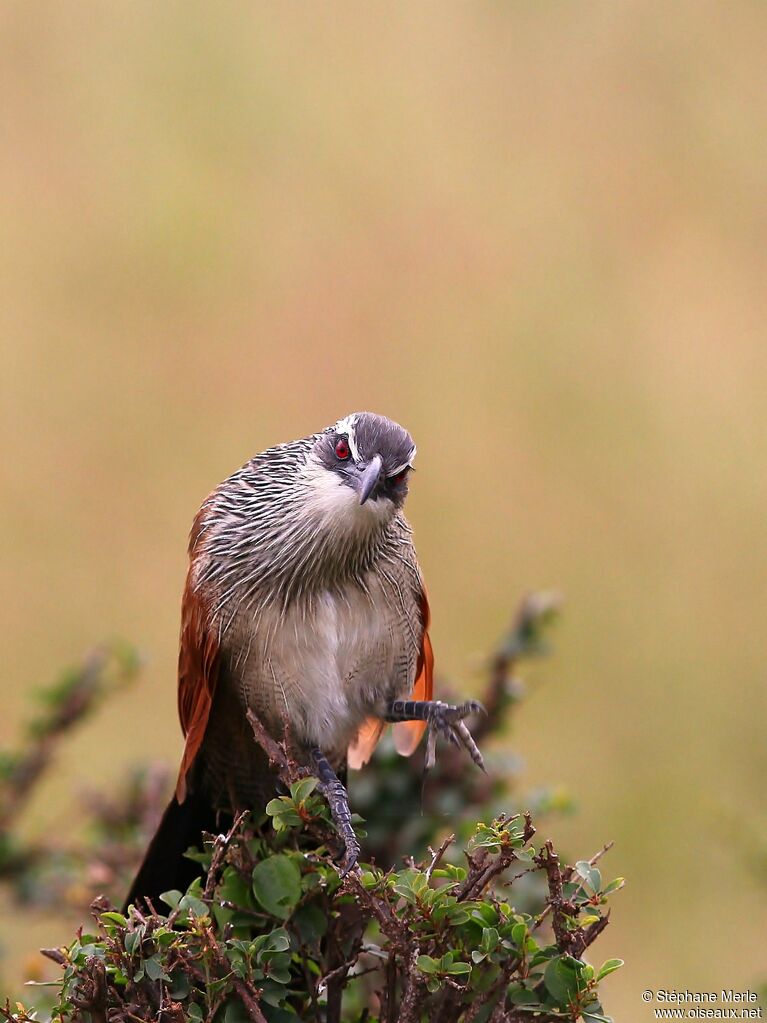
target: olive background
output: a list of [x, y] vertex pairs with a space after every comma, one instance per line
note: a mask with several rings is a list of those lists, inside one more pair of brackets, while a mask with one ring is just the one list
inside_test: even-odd
[[[508, 745], [524, 760], [524, 786], [563, 785], [578, 803], [578, 814], [542, 827], [569, 855], [587, 857], [614, 838], [605, 873], [629, 878], [594, 957], [623, 956], [628, 965], [604, 984], [605, 1005], [619, 1020], [650, 1018], [641, 989], [749, 987], [766, 978], [767, 835], [765, 713], [767, 257], [767, 7], [754, 1], [422, 4], [119, 2], [8, 0], [0, 10], [0, 342], [2, 693], [0, 743], [10, 742], [27, 712], [28, 693], [105, 636], [126, 636], [148, 653], [145, 675], [80, 732], [29, 814], [28, 829], [72, 829], [72, 794], [84, 783], [107, 785], [137, 759], [180, 756], [174, 674], [187, 530], [206, 492], [258, 449], [313, 432], [355, 409], [373, 409], [406, 424], [420, 448], [408, 508], [430, 592], [438, 668], [475, 693], [478, 661], [501, 634], [520, 593], [555, 586], [567, 595], [554, 658], [537, 667]], [[65, 940], [73, 924], [27, 916], [9, 949], [10, 914], [3, 939], [16, 965], [38, 944]]]

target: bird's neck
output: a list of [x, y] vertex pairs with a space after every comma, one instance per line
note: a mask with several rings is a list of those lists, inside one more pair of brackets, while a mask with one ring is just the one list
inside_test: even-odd
[[275, 488], [268, 501], [259, 500], [243, 485], [221, 488], [212, 502], [201, 534], [199, 582], [205, 587], [214, 612], [224, 617], [242, 605], [287, 607], [297, 601], [308, 600], [321, 591], [339, 589], [353, 581], [364, 585], [364, 578], [395, 539], [398, 517], [390, 502], [370, 502], [362, 506], [353, 490], [327, 479], [328, 475], [308, 464], [290, 487]]

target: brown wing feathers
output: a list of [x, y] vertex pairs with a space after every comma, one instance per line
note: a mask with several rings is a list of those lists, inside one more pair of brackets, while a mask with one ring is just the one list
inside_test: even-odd
[[[422, 591], [421, 610], [423, 626], [423, 633], [417, 668], [416, 679], [412, 692], [411, 699], [420, 701], [433, 699], [433, 683], [434, 655], [427, 629], [430, 621], [430, 612], [426, 592]], [[393, 727], [395, 749], [402, 755], [410, 756], [419, 744], [426, 728], [426, 722], [414, 721], [396, 723]]]
[[[182, 616], [178, 672], [178, 713], [186, 741], [176, 788], [176, 799], [182, 803], [186, 795], [186, 779], [202, 743], [207, 725], [218, 678], [219, 660], [219, 646], [216, 632], [209, 621], [207, 610], [193, 585], [192, 576], [193, 566], [190, 565], [182, 600]], [[193, 528], [190, 544], [190, 558], [194, 556], [194, 549], [200, 532], [199, 515]]]

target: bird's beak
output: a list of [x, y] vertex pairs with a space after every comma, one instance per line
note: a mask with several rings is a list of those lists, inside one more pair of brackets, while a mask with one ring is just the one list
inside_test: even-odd
[[383, 466], [383, 462], [381, 456], [376, 454], [365, 468], [359, 478], [359, 500], [360, 504], [364, 504], [368, 499], [379, 481]]

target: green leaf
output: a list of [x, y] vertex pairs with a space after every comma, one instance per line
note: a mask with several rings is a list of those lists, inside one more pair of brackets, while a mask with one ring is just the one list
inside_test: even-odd
[[301, 873], [294, 859], [284, 854], [276, 854], [258, 863], [254, 869], [252, 877], [253, 891], [259, 903], [267, 912], [280, 919], [287, 920], [301, 897]]
[[109, 911], [100, 914], [100, 919], [103, 921], [116, 924], [123, 927], [127, 925], [127, 918], [120, 913]]
[[156, 981], [161, 978], [170, 979], [165, 972], [161, 961], [158, 956], [153, 956], [144, 962], [144, 967], [146, 974], [151, 980]]
[[419, 955], [416, 960], [417, 967], [425, 974], [436, 974], [440, 968], [440, 964], [438, 961], [427, 955]]
[[513, 987], [509, 989], [509, 998], [514, 1005], [533, 1005], [537, 1007], [539, 1001], [538, 996], [535, 992], [523, 987]]
[[393, 890], [407, 901], [412, 904], [416, 902], [420, 888], [418, 872], [410, 868], [395, 874], [396, 881], [393, 886]]
[[171, 890], [161, 894], [159, 899], [173, 910], [177, 908], [183, 894], [180, 890]]
[[200, 899], [191, 894], [187, 893], [180, 900], [178, 906], [179, 910], [185, 910], [194, 916], [200, 918], [210, 916], [210, 908]]
[[580, 877], [587, 882], [594, 892], [600, 891], [601, 887], [601, 872], [587, 861], [578, 861], [575, 866], [575, 870]]
[[459, 961], [448, 965], [444, 968], [444, 972], [451, 975], [462, 975], [471, 973], [472, 966], [468, 963]]
[[[278, 1007], [267, 1004], [262, 1007], [263, 1013], [267, 1020], [267, 1023], [300, 1023], [299, 1018], [292, 1009], [283, 1007]], [[266, 1001], [266, 995], [264, 997]]]
[[280, 952], [284, 952], [288, 950], [290, 946], [290, 939], [288, 933], [284, 928], [280, 927], [265, 936], [266, 940], [264, 944], [265, 951]]
[[267, 804], [265, 809], [267, 814], [272, 817], [280, 815], [290, 808], [283, 797], [277, 797], [270, 800]]
[[314, 944], [323, 937], [327, 929], [327, 916], [317, 903], [308, 903], [298, 908], [294, 914], [293, 925], [297, 930], [302, 942], [309, 945]]
[[291, 785], [291, 794], [292, 800], [296, 803], [301, 803], [314, 791], [318, 784], [318, 779], [315, 777], [306, 777]]
[[498, 914], [494, 907], [488, 903], [481, 903], [475, 907], [471, 914], [472, 919], [476, 919], [484, 925], [496, 925], [498, 922]]
[[191, 989], [189, 977], [185, 972], [183, 968], [176, 968], [171, 975], [171, 985], [168, 991], [169, 996], [175, 1000], [185, 999], [189, 994]]
[[544, 972], [544, 983], [549, 993], [560, 1006], [567, 1007], [577, 998], [580, 988], [580, 979], [578, 970], [572, 965], [575, 961], [568, 957], [569, 961], [562, 957], [556, 957], [549, 962]]
[[468, 913], [465, 908], [459, 905], [452, 905], [447, 907], [446, 912], [447, 917], [451, 925], [456, 926], [468, 922], [470, 918]]
[[226, 1004], [223, 1019], [223, 1023], [249, 1023], [252, 1017], [249, 1014], [240, 998], [232, 996]]
[[230, 902], [235, 906], [241, 908], [250, 908], [252, 904], [251, 888], [239, 873], [231, 867], [226, 867], [222, 879], [217, 888], [217, 896], [219, 900]]
[[613, 958], [605, 961], [597, 973], [596, 977], [597, 983], [605, 977], [621, 968], [624, 964], [624, 960], [617, 958]]

